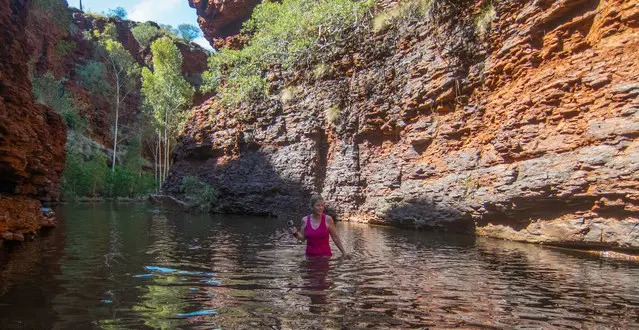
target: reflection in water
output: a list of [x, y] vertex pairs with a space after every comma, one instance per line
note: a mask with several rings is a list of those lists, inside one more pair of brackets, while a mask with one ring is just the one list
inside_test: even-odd
[[123, 205], [100, 204], [61, 207], [58, 211], [60, 223], [58, 228], [44, 233], [38, 240], [0, 251], [0, 328], [218, 328], [273, 328], [277, 329], [376, 328], [635, 328], [639, 327], [639, 267], [634, 264], [605, 260], [526, 244], [342, 223], [336, 225], [351, 257], [326, 260], [305, 260], [303, 246], [286, 234], [285, 228], [272, 219], [254, 217], [193, 215], [161, 212], [142, 205]]

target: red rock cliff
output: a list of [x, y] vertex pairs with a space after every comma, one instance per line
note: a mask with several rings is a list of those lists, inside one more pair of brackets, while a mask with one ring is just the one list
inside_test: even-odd
[[[639, 92], [639, 6], [637, 1], [550, 0], [533, 2], [515, 0], [495, 2], [496, 16], [486, 38], [470, 35], [457, 19], [441, 24], [425, 21], [411, 27], [401, 36], [375, 32], [333, 64], [328, 79], [300, 79], [305, 73], [269, 74], [269, 79], [294, 92], [285, 100], [270, 100], [233, 109], [218, 106], [213, 99], [199, 108], [185, 130], [168, 186], [170, 191], [178, 192], [181, 175], [200, 175], [220, 191], [219, 211], [281, 214], [284, 208], [305, 206], [304, 195], [319, 190], [342, 217], [355, 220], [432, 229], [463, 231], [492, 237], [551, 244], [639, 249]], [[337, 118], [329, 121], [327, 109], [336, 108]]]
[[235, 0], [231, 1], [217, 0], [189, 0], [189, 5], [197, 10], [198, 20], [199, 25], [205, 36], [216, 48], [234, 43], [234, 36], [240, 32], [243, 23], [250, 17], [253, 10], [262, 0]]
[[34, 103], [28, 72], [27, 63], [28, 54], [25, 28], [27, 21], [27, 5], [29, 1], [20, 0], [16, 1], [0, 0], [0, 39], [2, 43], [0, 50], [0, 231], [5, 239], [10, 235], [20, 234], [34, 231], [46, 222], [40, 211], [40, 200], [56, 200], [59, 196], [59, 182], [64, 163], [64, 147], [66, 139], [66, 129], [60, 116], [48, 107]]

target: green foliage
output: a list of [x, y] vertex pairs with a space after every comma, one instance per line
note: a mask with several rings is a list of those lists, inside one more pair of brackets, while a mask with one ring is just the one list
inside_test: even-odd
[[73, 49], [76, 47], [76, 43], [73, 41], [62, 40], [58, 40], [57, 44], [55, 46], [55, 52], [58, 57], [63, 57], [68, 55], [72, 53]]
[[88, 17], [96, 19], [106, 20], [107, 18], [106, 16], [99, 13], [97, 13], [88, 11], [83, 14], [87, 17]]
[[94, 36], [102, 43], [103, 43], [109, 40], [114, 41], [116, 41], [118, 36], [117, 29], [114, 23], [107, 23], [104, 27], [102, 32], [101, 33], [98, 29], [94, 29]]
[[293, 68], [309, 68], [312, 64], [328, 62], [338, 53], [343, 50], [343, 46], [354, 41], [362, 35], [358, 31], [367, 27], [373, 1], [329, 0], [316, 1], [296, 0], [285, 0], [281, 2], [264, 2], [257, 6], [251, 18], [244, 25], [243, 33], [253, 36], [248, 45], [241, 50], [223, 49], [209, 58], [209, 69], [203, 77], [205, 82], [204, 90], [218, 92], [218, 98], [227, 104], [234, 104], [258, 97], [263, 97], [266, 93], [266, 82], [263, 76], [264, 69], [272, 65], [279, 65], [285, 70]]
[[177, 29], [178, 35], [184, 39], [190, 41], [191, 41], [201, 36], [202, 32], [199, 28], [193, 25], [189, 24], [180, 24]]
[[144, 23], [138, 25], [131, 30], [133, 35], [140, 44], [146, 47], [150, 46], [151, 41], [160, 33], [159, 29], [155, 26], [149, 23]]
[[172, 25], [164, 24], [160, 24], [160, 32], [164, 33], [166, 35], [178, 36], [179, 35], [179, 31], [171, 26]]
[[116, 17], [122, 19], [120, 20], [125, 20], [127, 16], [127, 11], [122, 7], [117, 7], [114, 9], [108, 9], [106, 13], [106, 16], [111, 18], [115, 18]]
[[191, 176], [186, 176], [182, 178], [181, 189], [190, 207], [197, 209], [203, 212], [208, 212], [217, 200], [218, 196], [217, 192], [209, 185], [201, 180], [199, 177]]
[[86, 120], [79, 115], [79, 112], [73, 103], [72, 99], [67, 93], [64, 86], [65, 78], [63, 78], [56, 80], [54, 75], [50, 72], [46, 72], [42, 77], [34, 77], [32, 80], [32, 88], [35, 100], [38, 103], [48, 105], [63, 117], [68, 127], [78, 130], [83, 128], [86, 124]]
[[145, 67], [142, 71], [142, 92], [145, 104], [152, 109], [155, 117], [159, 126], [164, 127], [165, 126], [172, 135], [176, 135], [182, 127], [186, 117], [183, 110], [190, 105], [194, 93], [194, 89], [184, 78], [181, 73], [181, 68], [183, 60], [182, 54], [169, 38], [163, 37], [154, 41], [151, 46], [153, 57], [153, 72]]
[[480, 12], [474, 16], [475, 30], [476, 28], [477, 33], [480, 37], [484, 37], [489, 30], [492, 23], [496, 17], [496, 13], [493, 1], [487, 1], [481, 8]]
[[98, 197], [103, 192], [108, 173], [107, 160], [107, 156], [102, 153], [97, 153], [87, 161], [81, 154], [74, 152], [67, 152], [65, 167], [62, 177], [62, 194], [65, 199], [74, 199], [78, 197]]
[[[126, 165], [122, 166], [118, 166], [114, 173], [107, 167], [107, 156], [102, 152], [96, 152], [87, 160], [79, 152], [68, 151], [65, 167], [62, 178], [62, 193], [64, 198], [68, 200], [72, 200], [83, 197], [137, 197], [149, 194], [155, 192], [155, 181], [151, 173], [142, 173], [140, 169]], [[141, 158], [138, 153], [137, 156], [130, 156], [131, 158]]]
[[113, 87], [109, 83], [106, 75], [107, 71], [104, 63], [98, 61], [90, 60], [84, 65], [78, 64], [76, 68], [76, 73], [81, 84], [92, 94], [104, 97], [113, 93]]

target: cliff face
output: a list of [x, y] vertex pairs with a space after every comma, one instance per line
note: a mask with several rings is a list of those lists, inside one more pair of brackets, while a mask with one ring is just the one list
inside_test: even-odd
[[217, 48], [230, 45], [234, 45], [238, 41], [235, 37], [241, 29], [242, 23], [249, 18], [253, 10], [262, 0], [238, 0], [234, 1], [212, 0], [189, 0], [189, 5], [197, 11], [199, 25], [206, 38]]
[[27, 19], [26, 1], [15, 1], [1, 0], [0, 5], [0, 34], [2, 42], [0, 49], [0, 230], [3, 238], [17, 234], [19, 239], [22, 233], [31, 232], [39, 228], [47, 222], [40, 212], [40, 200], [56, 200], [59, 196], [59, 182], [64, 163], [64, 147], [66, 139], [66, 128], [60, 116], [47, 106], [36, 105], [33, 98], [26, 59], [28, 56], [27, 41], [25, 30]]
[[422, 21], [398, 36], [383, 32], [370, 35], [370, 42], [357, 46], [333, 64], [326, 79], [304, 78], [305, 73], [269, 74], [268, 78], [291, 96], [230, 109], [217, 105], [213, 99], [196, 110], [175, 153], [175, 164], [167, 187], [177, 194], [182, 175], [199, 175], [220, 191], [219, 211], [288, 215], [289, 208], [305, 211], [305, 199], [311, 191], [321, 192], [342, 219], [424, 228], [469, 232], [487, 236], [541, 243], [639, 249], [639, 101], [639, 52], [639, 7], [637, 1], [550, 0], [533, 2], [513, 0], [495, 2], [496, 16], [486, 36], [471, 32], [455, 19], [440, 25]]

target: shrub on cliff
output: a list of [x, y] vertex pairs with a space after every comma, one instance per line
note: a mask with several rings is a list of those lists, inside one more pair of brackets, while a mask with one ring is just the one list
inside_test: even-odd
[[355, 42], [364, 36], [363, 31], [367, 31], [371, 16], [370, 12], [374, 2], [370, 0], [364, 1], [338, 0], [309, 1], [301, 0], [285, 0], [281, 2], [264, 2], [256, 7], [251, 17], [244, 25], [242, 33], [251, 36], [248, 45], [240, 50], [223, 49], [209, 58], [209, 69], [204, 76], [205, 83], [204, 90], [218, 92], [218, 98], [227, 104], [234, 104], [266, 95], [266, 82], [262, 75], [268, 67], [279, 66], [284, 70], [309, 68], [316, 63], [330, 63], [334, 56], [342, 51], [344, 46]]
[[204, 182], [199, 177], [191, 176], [186, 176], [182, 178], [181, 189], [188, 203], [190, 208], [196, 209], [203, 212], [208, 212], [216, 201], [218, 196], [216, 191], [211, 186]]
[[141, 46], [147, 47], [150, 46], [151, 42], [154, 38], [160, 34], [160, 30], [155, 26], [149, 23], [144, 23], [134, 27], [131, 31], [133, 35]]
[[63, 117], [68, 127], [77, 130], [81, 129], [86, 125], [86, 121], [80, 114], [72, 99], [64, 87], [65, 78], [55, 79], [55, 77], [50, 71], [39, 77], [32, 77], [32, 89], [36, 103], [48, 105]]
[[105, 97], [113, 93], [113, 88], [107, 78], [107, 71], [104, 63], [98, 61], [90, 60], [84, 65], [78, 64], [76, 67], [76, 73], [81, 84], [92, 94], [98, 96]]

